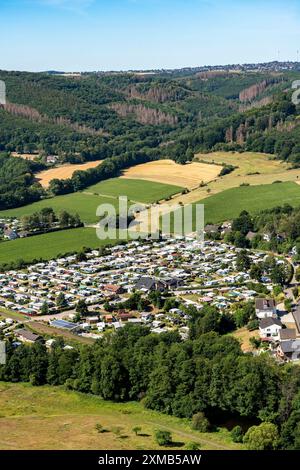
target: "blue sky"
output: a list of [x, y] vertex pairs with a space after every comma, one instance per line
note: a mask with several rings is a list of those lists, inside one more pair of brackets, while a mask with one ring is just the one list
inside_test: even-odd
[[281, 60], [296, 60], [298, 48], [300, 51], [300, 0], [76, 0], [0, 0], [0, 38], [1, 44], [0, 69], [41, 71], [50, 69], [72, 71], [147, 69], [156, 68], [173, 68], [189, 66], [266, 61], [276, 60], [279, 56]]

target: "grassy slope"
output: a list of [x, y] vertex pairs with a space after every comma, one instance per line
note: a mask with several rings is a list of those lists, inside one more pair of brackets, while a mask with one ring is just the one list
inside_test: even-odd
[[99, 205], [103, 203], [109, 203], [116, 206], [117, 201], [113, 199], [100, 197], [92, 194], [74, 193], [43, 200], [29, 205], [14, 209], [3, 211], [0, 213], [0, 217], [20, 217], [24, 215], [30, 215], [46, 207], [52, 207], [57, 213], [63, 210], [72, 213], [78, 213], [82, 221], [89, 223], [97, 222], [96, 210]]
[[87, 223], [92, 223], [97, 221], [96, 210], [99, 205], [105, 203], [113, 204], [117, 208], [118, 202], [116, 198], [120, 195], [126, 196], [130, 199], [144, 203], [154, 202], [181, 191], [180, 187], [152, 182], [135, 180], [128, 180], [115, 178], [97, 184], [88, 188], [83, 192], [74, 193], [43, 200], [29, 205], [18, 208], [0, 212], [0, 217], [20, 217], [24, 215], [29, 215], [46, 207], [51, 207], [57, 212], [65, 210], [71, 213], [78, 213], [82, 220]]
[[[208, 434], [199, 433], [190, 429], [187, 421], [144, 409], [141, 404], [135, 402], [120, 404], [104, 401], [97, 397], [66, 391], [59, 387], [33, 387], [28, 384], [11, 384], [0, 382], [0, 449], [87, 449], [107, 450], [120, 449], [141, 449], [150, 450], [159, 448], [152, 437], [156, 429], [169, 429], [172, 433], [176, 448], [183, 448], [187, 442], [195, 441], [200, 443], [202, 449], [242, 449], [242, 445], [232, 443], [228, 431], [224, 430]], [[98, 422], [108, 431], [104, 433], [98, 433], [95, 427]], [[136, 426], [142, 427], [141, 436], [136, 436], [131, 429]], [[117, 436], [113, 431], [116, 427], [121, 427], [121, 436]]]
[[90, 228], [80, 228], [51, 233], [22, 239], [18, 239], [13, 241], [0, 243], [0, 263], [5, 263], [22, 259], [28, 261], [41, 258], [47, 260], [55, 257], [60, 254], [64, 254], [70, 252], [80, 251], [84, 246], [90, 248], [97, 248], [107, 243], [107, 241], [99, 240], [96, 235], [96, 229]]
[[142, 180], [134, 179], [124, 179], [114, 178], [99, 183], [88, 188], [86, 191], [111, 196], [120, 196], [118, 195], [127, 196], [130, 200], [144, 203], [150, 203], [165, 198], [182, 191], [183, 187]]
[[229, 189], [201, 200], [198, 202], [205, 205], [205, 222], [219, 222], [234, 218], [243, 210], [247, 210], [251, 213], [256, 213], [262, 210], [270, 208], [287, 203], [293, 206], [300, 206], [300, 186], [293, 182], [288, 182], [284, 183], [255, 186], [248, 186]]

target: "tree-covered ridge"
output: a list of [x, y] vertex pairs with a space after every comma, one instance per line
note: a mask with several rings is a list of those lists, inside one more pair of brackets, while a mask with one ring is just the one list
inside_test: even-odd
[[109, 158], [132, 152], [146, 152], [150, 149], [156, 150], [156, 158], [170, 157], [182, 163], [192, 158], [194, 153], [212, 150], [251, 150], [274, 154], [279, 158], [298, 164], [300, 140], [298, 110], [292, 103], [290, 88], [292, 82], [297, 76], [296, 72], [279, 73], [223, 73], [208, 72], [177, 77], [173, 76], [125, 74], [84, 74], [78, 77], [71, 77], [42, 73], [0, 72], [0, 78], [6, 82], [9, 102], [5, 109], [0, 108], [0, 150], [39, 154], [42, 160], [46, 155], [57, 155], [60, 163], [67, 161], [73, 163]]
[[5, 209], [11, 207], [15, 207], [31, 203], [39, 200], [44, 191], [43, 190], [40, 184], [36, 183], [35, 181], [33, 172], [40, 169], [40, 165], [33, 162], [26, 161], [22, 159], [13, 158], [4, 153], [0, 153], [0, 208]]

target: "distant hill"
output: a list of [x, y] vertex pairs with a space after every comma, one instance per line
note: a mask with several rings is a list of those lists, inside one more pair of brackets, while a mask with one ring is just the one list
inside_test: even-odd
[[[7, 104], [0, 107], [0, 152], [13, 152], [37, 155], [36, 159], [43, 165], [48, 164], [47, 156], [54, 155], [58, 163], [68, 162], [73, 163], [114, 158], [113, 163], [105, 166], [108, 177], [131, 164], [167, 157], [183, 163], [192, 159], [195, 153], [215, 150], [252, 151], [274, 154], [275, 158], [289, 161], [297, 167], [300, 163], [300, 132], [299, 109], [291, 101], [293, 81], [300, 78], [299, 63], [274, 63], [188, 68], [172, 71], [67, 74], [53, 71], [45, 73], [11, 72], [0, 71], [0, 80], [5, 80], [7, 92]], [[76, 176], [80, 181], [73, 181], [72, 187], [84, 187], [88, 184], [95, 184], [100, 174], [96, 173], [87, 178]], [[32, 185], [31, 178], [23, 178], [23, 183]], [[105, 178], [106, 173], [102, 169], [101, 178]], [[10, 207], [15, 203], [4, 202]], [[117, 162], [118, 158], [122, 158], [122, 164]], [[64, 187], [61, 191], [70, 191]]]

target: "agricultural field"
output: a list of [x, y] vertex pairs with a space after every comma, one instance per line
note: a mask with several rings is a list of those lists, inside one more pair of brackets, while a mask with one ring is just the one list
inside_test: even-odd
[[194, 188], [199, 186], [201, 182], [206, 183], [216, 178], [221, 171], [221, 167], [218, 165], [202, 163], [190, 163], [185, 165], [181, 165], [171, 160], [159, 160], [134, 166], [124, 171], [122, 178], [138, 179], [159, 182], [165, 184], [175, 185], [190, 189]]
[[44, 188], [48, 187], [51, 180], [54, 179], [59, 179], [63, 180], [72, 177], [73, 173], [79, 170], [84, 171], [96, 167], [102, 163], [102, 160], [98, 160], [96, 161], [92, 161], [81, 164], [68, 164], [49, 169], [36, 174], [36, 178]]
[[[174, 443], [171, 449], [184, 449], [189, 442], [197, 442], [202, 450], [234, 450], [243, 449], [243, 445], [232, 443], [228, 430], [222, 429], [212, 433], [200, 433], [191, 429], [187, 420], [171, 417], [152, 411], [144, 409], [141, 404], [134, 402], [121, 404], [105, 401], [97, 397], [64, 390], [63, 388], [46, 386], [34, 387], [28, 384], [16, 384], [0, 382], [0, 450], [34, 450], [43, 449], [70, 450], [74, 449], [83, 450], [145, 450], [166, 449], [157, 445], [153, 436], [157, 429], [171, 431]], [[137, 436], [133, 430], [134, 426], [142, 428]], [[98, 432], [96, 425], [102, 426], [104, 432]]]
[[181, 202], [185, 204], [190, 204], [214, 195], [231, 188], [237, 188], [244, 184], [248, 184], [252, 186], [271, 184], [276, 181], [289, 182], [287, 181], [300, 182], [300, 169], [291, 169], [289, 164], [278, 160], [274, 160], [274, 156], [266, 154], [251, 152], [238, 153], [232, 152], [216, 152], [207, 154], [198, 154], [195, 158], [202, 162], [207, 162], [212, 165], [215, 163], [219, 165], [227, 164], [237, 167], [233, 172], [221, 177], [217, 177], [203, 186], [196, 188], [187, 194], [176, 196], [172, 203]]
[[86, 189], [86, 192], [96, 193], [100, 195], [111, 196], [111, 197], [126, 196], [131, 200], [143, 203], [150, 203], [167, 198], [182, 191], [184, 188], [180, 186], [168, 184], [159, 183], [136, 179], [131, 179], [113, 178], [94, 185]]
[[109, 198], [101, 197], [91, 194], [78, 192], [46, 199], [21, 207], [0, 212], [0, 217], [15, 217], [19, 218], [25, 215], [30, 215], [41, 210], [42, 209], [48, 207], [52, 207], [55, 212], [58, 213], [64, 210], [72, 214], [78, 213], [82, 221], [86, 223], [93, 223], [97, 222], [96, 210], [99, 205], [105, 203], [109, 203], [117, 207], [117, 200], [113, 200]]
[[256, 213], [262, 210], [270, 208], [287, 203], [295, 207], [300, 205], [300, 186], [293, 182], [286, 182], [284, 183], [270, 184], [255, 186], [245, 186], [237, 188], [232, 188], [198, 201], [205, 206], [205, 219], [206, 223], [214, 223], [232, 219], [238, 216], [242, 210], [246, 210], [250, 213]]
[[117, 199], [119, 195], [128, 197], [130, 203], [136, 202], [149, 203], [166, 198], [181, 191], [181, 187], [145, 181], [131, 180], [123, 180], [119, 178], [116, 178], [101, 182], [88, 188], [84, 191], [55, 197], [46, 199], [21, 207], [0, 212], [0, 217], [15, 217], [19, 218], [25, 215], [30, 215], [46, 207], [52, 207], [57, 214], [64, 209], [71, 214], [78, 213], [82, 221], [89, 224], [97, 222], [96, 209], [101, 204], [108, 203], [114, 205], [118, 212], [118, 201]]
[[97, 238], [95, 228], [79, 228], [61, 231], [5, 242], [0, 243], [0, 264], [9, 263], [22, 259], [25, 261], [30, 261], [37, 259], [49, 260], [63, 254], [80, 251], [84, 247], [93, 248], [97, 248], [108, 243], [108, 242]]
[[224, 164], [235, 166], [237, 168], [231, 173], [219, 178], [208, 186], [213, 194], [233, 187], [238, 187], [242, 184], [256, 185], [267, 184], [271, 184], [275, 181], [297, 181], [300, 177], [300, 169], [291, 169], [290, 164], [274, 159], [273, 155], [251, 152], [238, 153], [232, 152], [216, 152], [208, 154], [199, 154], [195, 157], [202, 161], [206, 161], [211, 163]]

